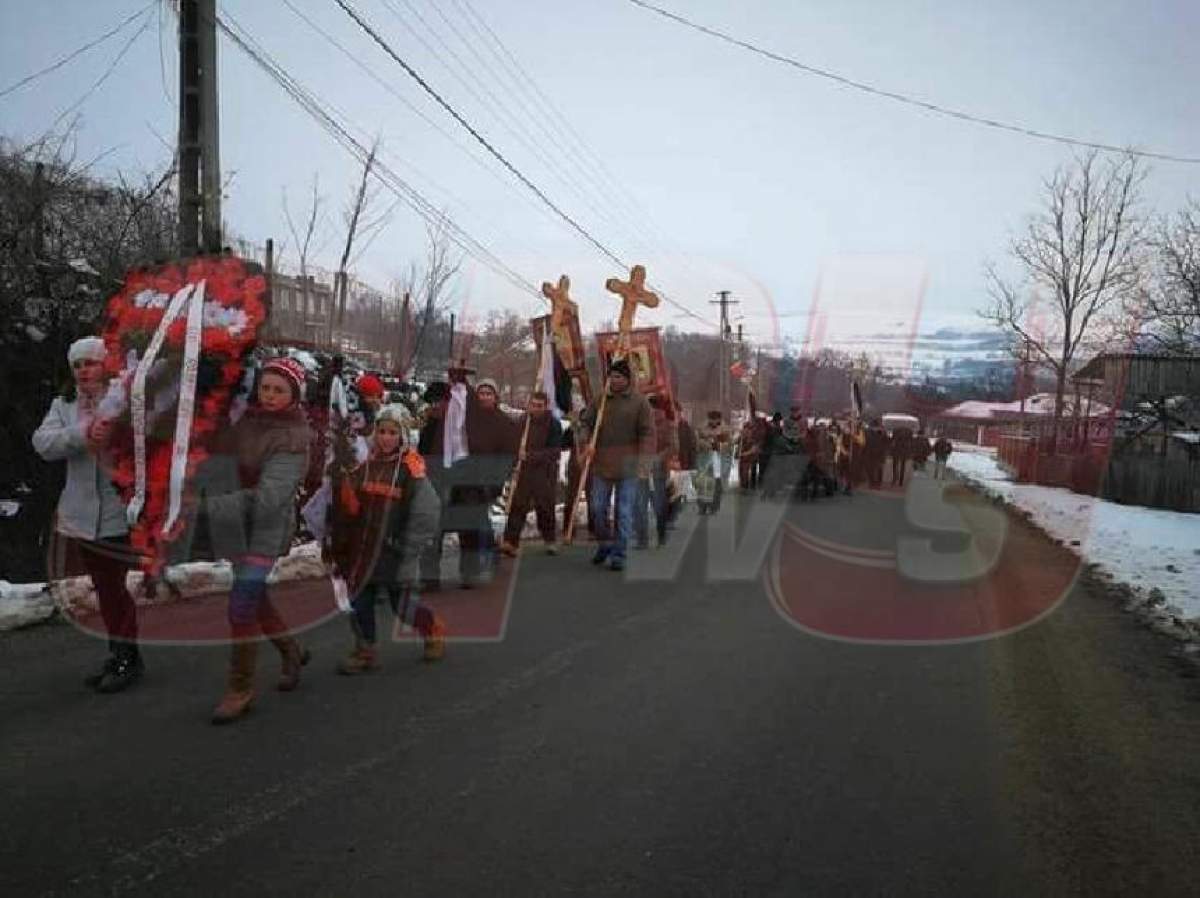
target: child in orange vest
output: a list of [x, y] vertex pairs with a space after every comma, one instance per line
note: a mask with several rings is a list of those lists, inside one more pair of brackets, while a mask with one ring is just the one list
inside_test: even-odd
[[356, 643], [350, 655], [339, 664], [339, 672], [350, 675], [377, 670], [375, 604], [385, 597], [399, 621], [414, 627], [424, 639], [424, 660], [433, 662], [444, 657], [446, 628], [442, 620], [419, 600], [416, 590], [420, 552], [436, 534], [439, 526], [439, 499], [425, 476], [424, 462], [417, 452], [404, 444], [404, 431], [412, 422], [406, 408], [390, 404], [377, 413], [370, 457], [358, 467], [341, 475], [334, 514], [332, 552], [336, 570], [345, 578], [353, 597], [351, 624]]

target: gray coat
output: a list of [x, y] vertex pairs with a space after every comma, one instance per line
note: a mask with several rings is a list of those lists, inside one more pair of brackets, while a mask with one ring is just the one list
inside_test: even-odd
[[219, 449], [201, 464], [192, 480], [197, 514], [193, 515], [182, 538], [172, 547], [172, 561], [189, 560], [203, 554], [195, 551], [194, 539], [207, 536], [211, 556], [235, 561], [246, 554], [272, 558], [288, 555], [296, 525], [295, 502], [299, 485], [307, 468], [309, 431], [302, 415], [296, 418], [254, 414], [250, 409], [225, 436]]
[[[172, 563], [186, 561], [209, 554], [214, 558], [235, 561], [247, 554], [273, 558], [288, 555], [296, 526], [295, 499], [299, 483], [307, 467], [307, 457], [298, 453], [275, 453], [264, 461], [258, 483], [252, 487], [243, 487], [239, 479], [235, 457], [218, 455], [206, 461], [196, 476], [197, 494], [202, 497], [197, 509], [184, 534], [172, 548]], [[207, 529], [208, 553], [193, 554], [197, 525]]]
[[127, 534], [126, 509], [113, 485], [98, 464], [86, 441], [86, 422], [79, 421], [78, 402], [57, 397], [32, 437], [33, 448], [46, 462], [65, 461], [67, 468], [66, 484], [57, 508], [56, 531], [64, 535], [87, 540], [122, 537]]

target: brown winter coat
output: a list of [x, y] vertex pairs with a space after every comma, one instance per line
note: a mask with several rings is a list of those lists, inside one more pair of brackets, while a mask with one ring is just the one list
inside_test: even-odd
[[[610, 481], [639, 477], [641, 472], [648, 470], [655, 454], [656, 445], [652, 410], [646, 397], [630, 389], [623, 393], [609, 392], [605, 405], [604, 418], [600, 424], [592, 470], [597, 475]], [[585, 410], [580, 419], [580, 430], [585, 445], [590, 443], [599, 405], [599, 399]]]
[[[217, 450], [198, 471], [194, 482], [200, 500], [198, 521], [206, 519], [208, 533], [199, 534], [210, 538], [213, 557], [235, 560], [245, 555], [272, 558], [288, 554], [296, 527], [296, 494], [306, 468], [311, 434], [305, 413], [297, 406], [281, 412], [268, 412], [252, 405], [219, 442]], [[173, 547], [172, 560], [189, 560], [191, 543], [197, 529], [194, 522], [187, 535]]]

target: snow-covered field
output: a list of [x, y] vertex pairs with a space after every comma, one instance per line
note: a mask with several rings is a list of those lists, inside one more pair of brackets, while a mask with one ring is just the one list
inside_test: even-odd
[[1034, 523], [1118, 583], [1123, 583], [1150, 599], [1156, 588], [1165, 600], [1165, 609], [1184, 619], [1200, 619], [1200, 515], [1118, 504], [1052, 487], [1014, 483], [997, 463], [994, 450], [957, 443], [948, 464], [961, 478], [1013, 506], [1029, 513]]

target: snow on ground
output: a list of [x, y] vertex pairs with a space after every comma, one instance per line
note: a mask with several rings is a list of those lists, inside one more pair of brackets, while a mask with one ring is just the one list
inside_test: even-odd
[[46, 584], [12, 584], [7, 581], [0, 581], [0, 631], [15, 629], [45, 620], [53, 614], [55, 606]]
[[[52, 615], [56, 606], [71, 612], [92, 611], [98, 608], [97, 599], [89, 577], [81, 576], [56, 581], [52, 584], [12, 584], [0, 580], [0, 631], [15, 629], [45, 620]], [[146, 596], [143, 587], [143, 578], [141, 572], [131, 572], [127, 578], [127, 586], [139, 605], [176, 601], [228, 590], [233, 582], [232, 567], [227, 561], [217, 562], [195, 562], [170, 566], [165, 573], [165, 584], [160, 584], [155, 596]], [[294, 547], [289, 555], [279, 560], [269, 579], [271, 583], [320, 578], [326, 575], [318, 544], [309, 542]]]
[[958, 443], [947, 465], [961, 477], [985, 492], [1029, 513], [1033, 522], [1104, 573], [1153, 600], [1156, 588], [1165, 600], [1166, 610], [1178, 618], [1200, 620], [1200, 514], [1123, 505], [1052, 487], [1015, 483], [998, 465], [994, 450]]

